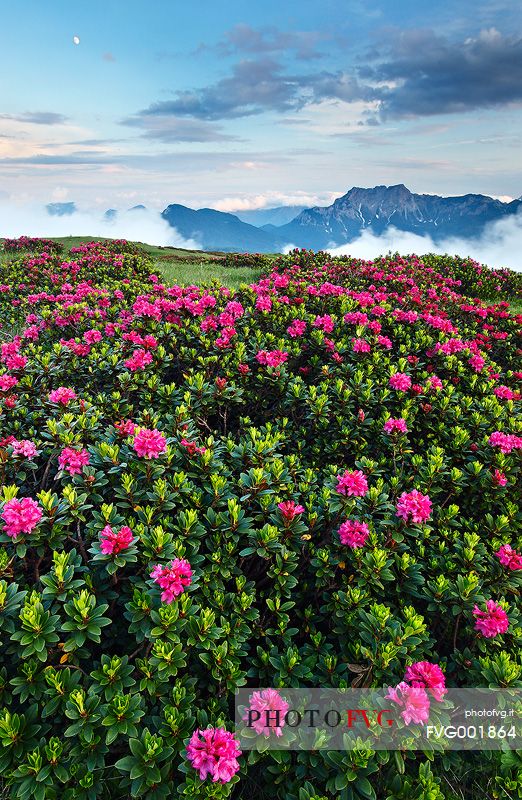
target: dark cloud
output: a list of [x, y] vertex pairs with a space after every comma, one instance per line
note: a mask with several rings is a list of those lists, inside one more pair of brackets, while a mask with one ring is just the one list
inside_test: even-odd
[[181, 118], [165, 114], [158, 113], [150, 114], [145, 111], [131, 117], [122, 120], [122, 124], [146, 129], [142, 137], [168, 143], [181, 142], [204, 142], [239, 141], [238, 137], [223, 133], [221, 126], [204, 120]]
[[522, 38], [513, 36], [504, 36], [495, 29], [489, 29], [481, 32], [477, 38], [469, 38], [462, 42], [451, 42], [429, 30], [412, 30], [395, 33], [388, 45], [388, 54], [379, 64], [362, 66], [359, 71], [360, 79], [375, 82], [388, 82], [390, 86], [379, 89], [381, 102], [380, 115], [383, 119], [390, 118], [413, 117], [455, 113], [504, 106], [522, 101]]
[[262, 58], [254, 60], [244, 60], [233, 66], [231, 75], [210, 86], [199, 89], [177, 92], [173, 100], [156, 102], [134, 116], [143, 120], [155, 117], [189, 117], [209, 121], [244, 117], [270, 111], [285, 113], [298, 110], [310, 104], [333, 98], [349, 102], [359, 99], [374, 99], [375, 91], [370, 87], [361, 86], [356, 78], [342, 72], [331, 73], [325, 70], [309, 74], [293, 75], [285, 72], [281, 64], [270, 58]]

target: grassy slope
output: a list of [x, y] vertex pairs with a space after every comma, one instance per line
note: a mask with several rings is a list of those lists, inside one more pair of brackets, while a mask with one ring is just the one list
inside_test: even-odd
[[[214, 279], [231, 288], [237, 288], [242, 283], [250, 283], [256, 281], [261, 274], [261, 270], [248, 268], [233, 268], [225, 267], [223, 261], [224, 253], [186, 250], [172, 247], [158, 247], [137, 242], [154, 260], [156, 267], [167, 283], [185, 285], [207, 283]], [[57, 241], [63, 243], [66, 250], [92, 240], [106, 241], [98, 237], [80, 236], [69, 237], [50, 237]]]

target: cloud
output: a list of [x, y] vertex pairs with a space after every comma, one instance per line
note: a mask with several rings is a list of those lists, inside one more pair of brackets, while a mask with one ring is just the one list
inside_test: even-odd
[[68, 216], [49, 216], [48, 212], [40, 206], [17, 206], [10, 204], [0, 205], [1, 237], [17, 237], [23, 235], [44, 237], [48, 236], [55, 237], [76, 235], [109, 238], [123, 238], [153, 245], [178, 247], [186, 249], [200, 249], [198, 242], [192, 239], [185, 239], [161, 217], [161, 213], [144, 209], [123, 212], [113, 219], [108, 219], [92, 212], [77, 212]]
[[288, 32], [282, 31], [274, 26], [268, 26], [256, 29], [245, 23], [239, 23], [225, 33], [224, 40], [218, 44], [217, 49], [223, 55], [230, 55], [237, 53], [261, 54], [266, 53], [285, 53], [294, 52], [296, 58], [303, 60], [310, 60], [320, 58], [322, 54], [316, 49], [317, 43], [326, 38], [325, 34], [315, 31], [294, 31]]
[[294, 193], [285, 193], [274, 191], [253, 196], [243, 197], [227, 197], [215, 203], [213, 207], [217, 210], [225, 212], [248, 211], [283, 206], [304, 206], [309, 207], [330, 205], [344, 193], [327, 192], [319, 195], [315, 195], [298, 191]]
[[138, 112], [134, 117], [144, 121], [156, 117], [187, 117], [211, 121], [250, 116], [270, 111], [284, 113], [298, 110], [306, 106], [333, 99], [351, 102], [358, 100], [370, 101], [376, 99], [375, 88], [361, 85], [355, 77], [341, 71], [331, 72], [324, 70], [308, 74], [289, 74], [280, 63], [269, 57], [249, 60], [243, 60], [234, 65], [230, 75], [206, 87], [176, 92], [174, 100], [159, 101]]
[[41, 112], [25, 112], [21, 114], [0, 114], [0, 119], [40, 125], [59, 125], [64, 124], [69, 120], [65, 115], [53, 112]]
[[381, 119], [460, 113], [482, 108], [494, 108], [522, 102], [522, 39], [518, 36], [505, 36], [493, 27], [480, 32], [476, 38], [470, 38], [454, 43], [430, 30], [415, 29], [389, 33], [386, 45], [387, 55], [372, 67], [370, 63], [359, 68], [359, 78], [374, 83], [381, 102], [380, 113]]
[[166, 143], [181, 142], [206, 142], [229, 141], [240, 141], [238, 137], [222, 133], [222, 126], [206, 121], [189, 119], [172, 116], [167, 113], [150, 114], [144, 111], [123, 120], [121, 124], [137, 127], [145, 128], [145, 132], [141, 135], [145, 138], [158, 140]]
[[328, 248], [332, 255], [350, 255], [358, 258], [371, 259], [391, 251], [403, 254], [414, 253], [421, 254], [432, 253], [469, 256], [482, 263], [495, 268], [510, 268], [522, 273], [522, 214], [518, 214], [487, 225], [481, 237], [473, 240], [450, 238], [436, 245], [430, 237], [399, 231], [391, 226], [380, 237], [367, 230], [353, 242], [337, 247]]

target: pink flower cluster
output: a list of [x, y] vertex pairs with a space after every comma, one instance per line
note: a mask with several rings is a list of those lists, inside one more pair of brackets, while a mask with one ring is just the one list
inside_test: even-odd
[[136, 425], [130, 420], [121, 420], [118, 422], [116, 422], [114, 426], [118, 432], [119, 436], [129, 436], [133, 435], [136, 429]]
[[396, 433], [402, 433], [404, 434], [408, 432], [407, 422], [402, 418], [395, 418], [397, 419], [389, 418], [385, 423], [383, 427], [384, 432], [389, 434]]
[[190, 456], [197, 454], [203, 454], [207, 449], [204, 447], [197, 446], [196, 443], [190, 441], [184, 438], [183, 438], [180, 443], [187, 451]]
[[243, 716], [243, 720], [247, 720], [258, 735], [263, 734], [267, 739], [273, 732], [279, 738], [282, 734], [282, 728], [285, 724], [284, 718], [289, 708], [289, 704], [282, 698], [278, 691], [271, 688], [260, 691], [256, 691], [251, 694], [249, 699], [250, 705]]
[[412, 382], [410, 376], [404, 373], [397, 372], [390, 376], [389, 383], [390, 387], [396, 390], [401, 391], [406, 391], [411, 388]]
[[417, 489], [410, 492], [403, 492], [399, 498], [396, 507], [396, 515], [408, 522], [418, 524], [426, 521], [431, 518], [432, 504], [428, 495], [423, 495]]
[[390, 687], [386, 696], [398, 705], [402, 707], [401, 715], [406, 725], [412, 722], [419, 724], [427, 721], [429, 717], [430, 703], [426, 690], [420, 686], [411, 686], [405, 681], [403, 681], [394, 688]]
[[506, 399], [508, 400], [519, 399], [519, 393], [514, 391], [508, 387], [504, 385], [499, 385], [501, 386], [496, 387], [493, 391], [496, 397], [500, 399]]
[[148, 459], [153, 458], [158, 458], [166, 449], [167, 445], [166, 438], [156, 429], [140, 428], [134, 438], [133, 446], [138, 456], [143, 457]]
[[65, 406], [72, 400], [76, 399], [77, 395], [73, 389], [66, 387], [58, 387], [58, 388], [50, 392], [48, 396], [48, 400], [53, 403], [57, 403], [61, 404]]
[[352, 350], [357, 353], [368, 353], [371, 351], [371, 347], [369, 343], [365, 339], [359, 338], [352, 338], [351, 343], [352, 341]]
[[287, 329], [287, 333], [293, 338], [295, 338], [303, 335], [306, 330], [307, 322], [299, 319], [295, 319]]
[[522, 554], [520, 554], [508, 544], [503, 544], [495, 554], [502, 565], [513, 571], [522, 569]]
[[402, 708], [401, 715], [405, 724], [426, 722], [429, 716], [430, 702], [427, 689], [436, 701], [441, 701], [447, 692], [445, 685], [445, 677], [440, 667], [434, 663], [423, 661], [413, 663], [406, 668], [404, 680], [394, 688], [390, 688], [386, 696]]
[[481, 610], [476, 604], [473, 610], [473, 614], [475, 617], [475, 627], [485, 638], [492, 638], [507, 631], [509, 626], [509, 620], [507, 615], [503, 608], [497, 603], [490, 598], [486, 603], [486, 610]]
[[156, 565], [153, 569], [150, 575], [163, 591], [161, 597], [162, 602], [169, 604], [191, 584], [192, 570], [188, 561], [184, 559], [174, 559], [169, 566]]
[[61, 452], [58, 459], [59, 468], [66, 471], [71, 475], [80, 474], [84, 466], [88, 465], [90, 462], [90, 456], [86, 449], [76, 450], [70, 447], [66, 447]]
[[100, 545], [101, 552], [105, 554], [116, 555], [126, 549], [133, 542], [133, 534], [131, 529], [127, 526], [122, 527], [116, 533], [110, 525], [106, 525], [100, 533]]
[[197, 728], [192, 735], [186, 750], [187, 758], [191, 763], [193, 768], [199, 772], [199, 776], [202, 781], [210, 776], [213, 782], [219, 782], [223, 784], [229, 782], [239, 769], [237, 758], [241, 753], [238, 743], [234, 735], [223, 728], [209, 728], [202, 730]]
[[26, 497], [21, 499], [15, 498], [7, 501], [4, 506], [0, 515], [5, 523], [3, 529], [7, 535], [14, 539], [21, 533], [31, 533], [38, 524], [43, 516], [42, 511], [38, 503], [31, 498]]
[[420, 662], [416, 662], [408, 666], [405, 673], [405, 680], [415, 687], [423, 687], [429, 689], [435, 700], [441, 701], [447, 692], [445, 685], [445, 676], [438, 664], [424, 661]]
[[511, 453], [515, 449], [522, 449], [522, 437], [512, 434], [506, 434], [499, 431], [496, 431], [491, 434], [488, 441], [491, 446], [499, 448], [502, 453], [507, 454]]
[[151, 353], [142, 349], [136, 349], [133, 353], [131, 357], [124, 361], [124, 365], [131, 371], [143, 370], [148, 365], [152, 362], [153, 358]]
[[338, 531], [341, 543], [352, 548], [360, 548], [365, 544], [370, 532], [368, 525], [357, 520], [346, 520], [340, 527]]
[[334, 328], [334, 321], [330, 315], [325, 315], [323, 316], [316, 316], [312, 324], [315, 327], [322, 329], [324, 332], [329, 333], [333, 332]]
[[499, 486], [503, 486], [507, 485], [507, 478], [504, 473], [499, 470], [500, 469], [495, 469], [492, 477], [492, 481], [494, 485]]
[[257, 353], [256, 358], [259, 363], [264, 365], [276, 367], [285, 362], [288, 358], [288, 353], [278, 350], [270, 351], [262, 350]]
[[13, 450], [13, 454], [17, 456], [22, 456], [26, 458], [33, 458], [38, 452], [36, 446], [32, 441], [28, 440], [17, 440], [15, 439], [10, 443]]
[[297, 505], [294, 501], [290, 500], [278, 504], [278, 508], [286, 521], [291, 521], [298, 515], [304, 512], [304, 507], [300, 505]]
[[337, 482], [336, 491], [340, 494], [346, 496], [360, 497], [365, 496], [368, 491], [368, 483], [366, 477], [362, 471], [358, 470], [353, 471], [347, 470], [341, 475], [337, 475]]

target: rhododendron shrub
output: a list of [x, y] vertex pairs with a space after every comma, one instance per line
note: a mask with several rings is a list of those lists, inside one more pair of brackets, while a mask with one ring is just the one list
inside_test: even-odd
[[[192, 798], [268, 796], [278, 800], [413, 797], [417, 786], [438, 800], [448, 770], [440, 753], [429, 762], [417, 753], [240, 753], [234, 735], [234, 690], [251, 685], [256, 709], [284, 708], [277, 693], [282, 687], [389, 687], [389, 703], [413, 724], [443, 700], [447, 687], [522, 686], [520, 595], [522, 590], [520, 367], [522, 318], [508, 306], [521, 288], [522, 274], [491, 270], [468, 259], [393, 255], [368, 261], [298, 250], [264, 263], [265, 274], [236, 291], [217, 285], [168, 286], [144, 253], [127, 241], [82, 244], [66, 255], [49, 249], [10, 249], [0, 260], [0, 774], [6, 796], [93, 800], [98, 797]], [[499, 793], [517, 784], [516, 765], [499, 754], [453, 753], [450, 780], [466, 793], [475, 774]]]

